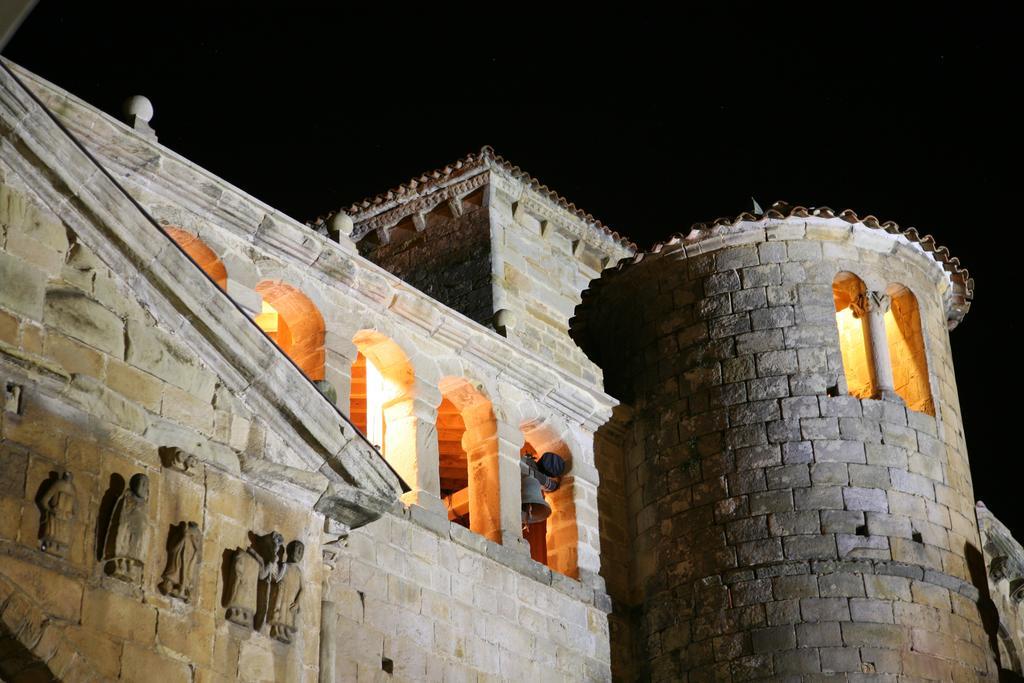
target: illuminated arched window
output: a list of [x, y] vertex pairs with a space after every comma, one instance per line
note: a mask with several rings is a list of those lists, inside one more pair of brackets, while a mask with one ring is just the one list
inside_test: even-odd
[[227, 289], [227, 273], [226, 268], [215, 252], [198, 237], [179, 228], [172, 226], [163, 226], [165, 233], [174, 240], [183, 251], [222, 289]]
[[323, 317], [312, 301], [296, 288], [280, 282], [265, 281], [256, 285], [256, 291], [262, 298], [262, 311], [256, 318], [256, 322], [310, 379], [316, 381], [324, 379], [325, 354], [324, 349], [325, 327]]
[[413, 418], [411, 391], [414, 379], [414, 372], [406, 355], [393, 340], [375, 331], [365, 330], [356, 334], [353, 339], [357, 349], [357, 356], [352, 366], [350, 402], [350, 418], [403, 476], [415, 461], [416, 453], [415, 435], [405, 418]]
[[890, 298], [890, 306], [884, 317], [886, 334], [894, 382], [894, 389], [910, 409], [934, 415], [934, 406], [931, 393], [919, 308], [916, 297], [908, 288], [899, 284], [891, 284], [886, 291]]
[[521, 454], [536, 458], [549, 451], [562, 457], [566, 464], [566, 473], [561, 476], [558, 490], [542, 494], [551, 508], [551, 515], [543, 522], [526, 526], [523, 534], [530, 544], [532, 558], [546, 565], [552, 570], [574, 578], [578, 578], [578, 550], [579, 534], [576, 517], [574, 477], [571, 473], [572, 456], [566, 444], [548, 427], [535, 421], [522, 424], [525, 441]]
[[860, 278], [850, 272], [841, 272], [835, 276], [833, 283], [833, 294], [842, 360], [849, 394], [861, 398], [873, 398], [876, 393], [875, 373], [872, 361], [870, 330], [867, 318], [866, 287]]
[[443, 398], [438, 410], [437, 424], [441, 494], [449, 510], [449, 518], [498, 543], [502, 542], [500, 518], [500, 488], [498, 458], [497, 424], [490, 401], [465, 378], [447, 377], [438, 382]]

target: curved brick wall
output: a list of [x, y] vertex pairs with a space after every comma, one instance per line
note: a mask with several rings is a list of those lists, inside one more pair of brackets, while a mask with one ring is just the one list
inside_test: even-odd
[[[791, 219], [736, 230], [719, 249], [666, 247], [623, 270], [608, 272], [577, 312], [573, 336], [605, 371], [608, 390], [634, 408], [624, 445], [632, 543], [632, 598], [638, 607], [640, 644], [631, 668], [660, 681], [816, 680], [831, 672], [830, 680], [989, 680], [994, 667], [990, 635], [982, 625], [971, 567], [980, 556], [973, 499], [943, 305], [944, 277], [930, 257], [900, 238], [837, 220], [814, 222]], [[919, 302], [937, 417], [907, 410], [899, 400], [860, 400], [845, 394], [831, 284], [839, 270], [855, 272], [872, 291], [897, 281], [911, 288]]]

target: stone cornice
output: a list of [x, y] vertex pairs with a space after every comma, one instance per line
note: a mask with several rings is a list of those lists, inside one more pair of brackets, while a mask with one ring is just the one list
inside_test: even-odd
[[202, 168], [23, 69], [6, 62], [121, 183], [135, 185], [179, 208], [207, 217], [220, 228], [272, 254], [281, 261], [302, 269], [331, 289], [339, 289], [373, 309], [387, 308], [402, 322], [460, 355], [497, 370], [499, 377], [535, 397], [540, 404], [593, 432], [608, 419], [617, 401], [599, 389], [530, 356], [503, 337], [425, 295], [387, 271], [254, 198]]

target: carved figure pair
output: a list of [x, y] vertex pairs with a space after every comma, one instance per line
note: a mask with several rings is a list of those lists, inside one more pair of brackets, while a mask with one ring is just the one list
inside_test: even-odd
[[262, 584], [266, 598], [265, 621], [270, 624], [270, 636], [282, 642], [290, 643], [297, 630], [302, 584], [300, 564], [304, 555], [304, 544], [296, 540], [285, 547], [283, 537], [277, 531], [260, 537], [246, 549], [239, 548], [235, 550], [231, 561], [231, 573], [226, 587], [227, 603], [226, 618], [234, 623], [250, 628], [260, 628], [255, 619], [259, 610], [260, 588]]

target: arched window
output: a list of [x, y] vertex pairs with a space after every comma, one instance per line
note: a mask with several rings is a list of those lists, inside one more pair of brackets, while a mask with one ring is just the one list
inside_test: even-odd
[[497, 424], [490, 401], [465, 378], [447, 377], [438, 382], [443, 398], [438, 410], [437, 425], [441, 494], [449, 510], [449, 518], [498, 543], [502, 541], [500, 517], [500, 488], [498, 458]]
[[262, 296], [262, 311], [255, 319], [257, 323], [310, 379], [316, 381], [323, 380], [325, 357], [324, 349], [325, 327], [323, 317], [312, 301], [296, 288], [280, 282], [264, 281], [256, 285], [256, 292]]
[[550, 427], [536, 421], [524, 423], [521, 427], [525, 439], [522, 454], [537, 458], [548, 451], [562, 457], [566, 464], [566, 474], [561, 475], [559, 489], [543, 494], [551, 509], [551, 514], [545, 521], [532, 525], [527, 525], [523, 535], [530, 542], [531, 556], [554, 571], [578, 579], [578, 550], [579, 534], [576, 521], [575, 492], [571, 466], [572, 457], [567, 446]]
[[876, 394], [876, 382], [871, 349], [870, 328], [867, 318], [867, 300], [866, 288], [862, 280], [851, 272], [839, 272], [833, 280], [833, 294], [842, 360], [849, 394], [861, 398], [873, 398]]
[[350, 404], [350, 420], [366, 434], [367, 438], [404, 477], [415, 464], [416, 448], [414, 427], [407, 424], [412, 416], [412, 391], [414, 372], [406, 355], [393, 340], [376, 331], [364, 330], [357, 333], [353, 339], [357, 349], [357, 356], [352, 366]]
[[935, 414], [931, 391], [919, 309], [916, 297], [908, 288], [899, 284], [892, 284], [885, 290], [890, 299], [889, 309], [884, 316], [886, 335], [891, 363], [895, 391], [904, 401], [908, 408], [931, 415]]
[[227, 290], [227, 273], [226, 268], [215, 252], [204, 242], [199, 237], [174, 226], [164, 226], [163, 229], [168, 236], [177, 243], [180, 248], [222, 289]]

